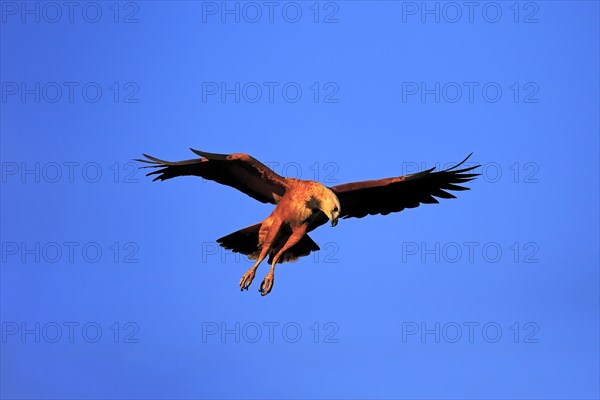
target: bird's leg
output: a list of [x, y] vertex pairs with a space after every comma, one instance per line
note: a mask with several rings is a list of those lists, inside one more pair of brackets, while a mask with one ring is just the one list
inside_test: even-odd
[[239, 284], [242, 291], [248, 289], [252, 282], [254, 278], [256, 270], [260, 264], [264, 259], [268, 253], [270, 246], [263, 246], [260, 254], [255, 263], [242, 277]]
[[269, 253], [272, 244], [281, 226], [281, 222], [278, 220], [270, 217], [262, 222], [261, 229], [259, 232], [259, 236], [258, 240], [261, 247], [260, 254], [252, 268], [249, 269], [242, 277], [239, 284], [242, 291], [248, 289], [254, 278], [256, 270], [260, 264]]
[[292, 233], [285, 244], [278, 252], [273, 258], [270, 270], [264, 279], [259, 290], [262, 296], [268, 295], [272, 289], [274, 281], [274, 273], [275, 267], [280, 257], [290, 248], [294, 245], [302, 238], [306, 231], [306, 227], [300, 227], [302, 228], [293, 229]]

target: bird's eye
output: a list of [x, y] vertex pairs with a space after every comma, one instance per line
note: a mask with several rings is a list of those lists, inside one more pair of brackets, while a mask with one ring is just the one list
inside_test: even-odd
[[335, 212], [339, 211], [338, 210], [338, 208], [336, 205], [333, 210]]

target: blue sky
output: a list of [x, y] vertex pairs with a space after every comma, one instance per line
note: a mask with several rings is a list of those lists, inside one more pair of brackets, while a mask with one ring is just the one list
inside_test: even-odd
[[[124, 2], [45, 3], [0, 1], [1, 256], [0, 285], [0, 394], [7, 399], [52, 398], [599, 398], [599, 262], [598, 251], [599, 11], [598, 2], [483, 2], [471, 7], [461, 2]], [[387, 216], [343, 220], [336, 228], [325, 226], [311, 234], [322, 251], [276, 269], [274, 292], [262, 299], [257, 290], [268, 266], [263, 264], [249, 292], [239, 293], [238, 280], [252, 264], [215, 246], [217, 238], [264, 219], [273, 209], [229, 188], [189, 177], [154, 184], [130, 162], [142, 153], [173, 160], [193, 157], [189, 147], [211, 152], [251, 154], [281, 174], [334, 184], [400, 175], [435, 166], [445, 167], [474, 151], [470, 162], [481, 164], [482, 176], [454, 199]]]

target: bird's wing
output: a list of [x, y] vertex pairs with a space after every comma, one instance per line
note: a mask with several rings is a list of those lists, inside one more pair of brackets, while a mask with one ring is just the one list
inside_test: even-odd
[[157, 175], [152, 181], [164, 180], [179, 176], [191, 175], [200, 177], [233, 187], [263, 203], [271, 203], [276, 204], [288, 188], [288, 184], [285, 178], [279, 175], [251, 156], [242, 153], [229, 155], [209, 153], [191, 149], [196, 154], [203, 157], [175, 162], [164, 161], [145, 154], [146, 159], [135, 160], [149, 164], [146, 168], [157, 168], [146, 176]]
[[335, 186], [330, 188], [336, 193], [341, 205], [341, 218], [348, 218], [352, 217], [361, 218], [367, 215], [374, 215], [379, 214], [386, 215], [392, 212], [398, 212], [408, 208], [413, 208], [422, 204], [439, 203], [435, 197], [444, 198], [454, 198], [456, 197], [447, 191], [461, 191], [470, 189], [459, 185], [472, 180], [480, 174], [468, 173], [479, 166], [457, 169], [471, 156], [469, 155], [465, 160], [451, 168], [442, 171], [434, 172], [435, 167], [418, 173], [404, 176], [384, 179], [349, 183]]

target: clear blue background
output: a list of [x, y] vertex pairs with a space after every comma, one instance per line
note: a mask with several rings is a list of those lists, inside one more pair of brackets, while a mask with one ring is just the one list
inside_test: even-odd
[[[537, 10], [520, 3], [519, 22], [515, 24], [511, 1], [499, 3], [503, 13], [499, 23], [488, 23], [477, 8], [472, 24], [465, 15], [456, 23], [405, 14], [402, 2], [337, 2], [336, 23], [323, 23], [327, 4], [320, 3], [319, 23], [313, 23], [312, 2], [300, 3], [304, 14], [298, 23], [287, 23], [277, 11], [274, 22], [238, 23], [210, 15], [204, 24], [201, 2], [137, 2], [137, 10], [121, 2], [119, 22], [114, 24], [110, 2], [100, 3], [103, 18], [95, 24], [84, 21], [79, 8], [71, 24], [65, 14], [56, 24], [3, 13], [1, 29], [1, 82], [6, 83], [97, 82], [104, 90], [98, 103], [87, 102], [76, 89], [74, 102], [8, 98], [1, 102], [1, 156], [3, 167], [67, 162], [98, 163], [103, 174], [98, 183], [86, 182], [79, 167], [72, 183], [64, 176], [57, 183], [4, 173], [1, 192], [2, 243], [97, 243], [104, 251], [99, 263], [86, 262], [78, 252], [72, 264], [64, 254], [56, 263], [5, 254], [1, 269], [1, 327], [80, 323], [72, 344], [64, 335], [58, 343], [10, 334], [1, 343], [0, 395], [7, 398], [599, 398], [599, 306], [598, 212], [599, 8], [597, 2], [536, 2]], [[240, 293], [237, 283], [250, 263], [211, 251], [215, 239], [265, 218], [273, 209], [229, 188], [189, 177], [155, 184], [136, 171], [126, 183], [130, 160], [143, 152], [169, 159], [190, 158], [189, 146], [212, 152], [246, 152], [268, 163], [301, 166], [301, 177], [312, 180], [317, 162], [321, 181], [331, 170], [338, 183], [400, 175], [414, 164], [425, 167], [454, 162], [474, 150], [473, 161], [487, 166], [487, 175], [473, 183], [459, 198], [393, 215], [343, 221], [335, 228], [325, 226], [311, 235], [323, 248], [319, 255], [278, 267], [273, 292], [263, 299], [256, 291], [268, 267], [263, 264], [249, 292]], [[303, 99], [291, 104], [276, 93], [275, 101], [202, 100], [202, 82], [272, 82], [297, 82], [303, 89]], [[402, 83], [496, 82], [504, 89], [500, 102], [487, 102], [478, 91], [473, 102], [402, 98]], [[464, 335], [456, 344], [432, 335], [403, 337], [403, 326], [479, 322], [472, 344]], [[407, 242], [428, 247], [479, 242], [473, 261], [464, 254], [456, 261], [405, 253]], [[212, 323], [232, 329], [254, 323], [264, 327], [259, 342], [201, 333]], [[137, 84], [136, 103], [114, 102], [109, 85]], [[337, 84], [336, 103], [314, 102], [309, 85]], [[537, 84], [536, 103], [514, 102], [509, 85]], [[80, 334], [85, 323], [97, 323], [104, 331], [98, 343], [88, 343]], [[494, 344], [482, 338], [481, 327], [488, 322], [502, 327], [502, 338]], [[281, 336], [281, 326], [296, 323], [303, 332], [297, 344]], [[501, 260], [492, 263], [480, 251], [487, 242], [503, 249]], [[138, 263], [123, 263], [128, 241], [135, 243]], [[124, 343], [127, 322], [137, 325], [136, 343]], [[273, 343], [268, 340], [267, 322], [279, 323]], [[528, 344], [524, 338], [527, 322], [538, 328]], [[122, 249], [116, 263], [109, 247], [116, 241]], [[124, 15], [134, 11], [137, 23], [123, 23]], [[511, 327], [515, 322], [522, 328], [516, 344]], [[118, 344], [109, 327], [120, 323]], [[523, 23], [524, 17], [535, 11], [536, 23]], [[320, 335], [316, 344], [311, 326], [318, 322]], [[523, 262], [534, 248], [537, 263]], [[516, 243], [521, 250], [516, 260], [510, 246]], [[120, 174], [114, 183], [114, 163]]]

